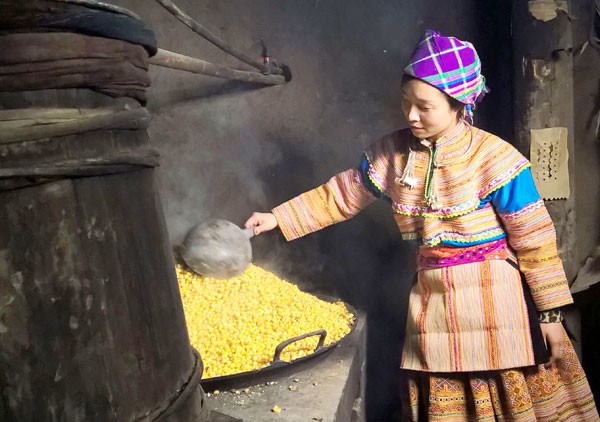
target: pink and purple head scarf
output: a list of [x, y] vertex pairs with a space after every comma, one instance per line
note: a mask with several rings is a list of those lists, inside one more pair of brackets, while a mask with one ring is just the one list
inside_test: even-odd
[[451, 97], [465, 104], [465, 118], [469, 123], [473, 124], [473, 109], [488, 91], [484, 77], [481, 73], [481, 63], [477, 53], [472, 44], [453, 37], [445, 37], [432, 30], [427, 30], [415, 49], [407, 65], [404, 69], [404, 73], [427, 83], [441, 90]]

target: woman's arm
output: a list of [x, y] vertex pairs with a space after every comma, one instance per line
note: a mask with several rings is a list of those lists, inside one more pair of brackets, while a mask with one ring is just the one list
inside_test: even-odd
[[334, 176], [326, 183], [316, 188], [302, 194], [276, 207], [272, 211], [279, 227], [287, 240], [292, 240], [334, 224], [350, 219], [376, 200], [375, 196], [363, 185], [359, 171], [355, 169], [350, 169]]
[[510, 245], [517, 254], [519, 266], [531, 291], [534, 302], [538, 311], [543, 311], [567, 305], [573, 302], [564, 270], [557, 248], [555, 228], [542, 199], [540, 198], [532, 178], [531, 171], [527, 168], [520, 172], [515, 178], [492, 194], [491, 201], [503, 223]]
[[331, 225], [351, 218], [377, 199], [363, 184], [359, 169], [350, 169], [334, 176], [326, 183], [302, 194], [274, 208], [271, 213], [254, 213], [245, 223], [246, 227], [255, 226], [255, 234], [259, 234], [279, 227], [287, 240], [293, 240]]
[[528, 167], [507, 184], [492, 194], [491, 201], [503, 222], [509, 243], [516, 253], [519, 261], [519, 266], [532, 293], [533, 300], [541, 316], [540, 323], [543, 336], [551, 355], [546, 367], [550, 366], [557, 360], [561, 358], [566, 334], [561, 322], [562, 318], [553, 318], [554, 314], [560, 313], [560, 307], [573, 302], [564, 270], [557, 251], [555, 227], [537, 191], [529, 168]]

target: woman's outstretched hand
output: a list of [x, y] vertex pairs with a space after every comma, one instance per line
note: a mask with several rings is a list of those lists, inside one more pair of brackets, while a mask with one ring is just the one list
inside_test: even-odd
[[544, 366], [548, 368], [562, 358], [563, 351], [565, 344], [566, 333], [561, 323], [557, 322], [558, 323], [542, 323], [540, 324], [543, 336], [551, 356], [548, 362]]
[[244, 223], [245, 228], [254, 227], [254, 234], [257, 235], [271, 230], [277, 227], [278, 225], [277, 221], [273, 213], [264, 213], [254, 212], [249, 219]]

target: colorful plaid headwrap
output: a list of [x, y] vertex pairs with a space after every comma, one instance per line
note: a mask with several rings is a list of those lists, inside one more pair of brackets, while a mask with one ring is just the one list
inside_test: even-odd
[[453, 98], [465, 104], [465, 119], [471, 123], [473, 122], [473, 111], [476, 105], [488, 91], [484, 77], [481, 73], [481, 63], [477, 53], [472, 44], [453, 37], [445, 37], [432, 30], [427, 30], [415, 49], [403, 73], [426, 82], [444, 92]]

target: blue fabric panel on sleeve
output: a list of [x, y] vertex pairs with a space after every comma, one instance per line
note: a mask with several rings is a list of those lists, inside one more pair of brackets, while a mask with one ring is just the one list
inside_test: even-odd
[[527, 205], [539, 200], [540, 196], [534, 183], [530, 168], [525, 168], [514, 178], [507, 184], [499, 188], [481, 200], [478, 209], [491, 202], [498, 213], [503, 214], [519, 211]]
[[365, 154], [363, 154], [361, 161], [358, 168], [361, 175], [361, 179], [363, 184], [375, 197], [383, 199], [390, 203], [392, 202], [390, 198], [374, 184], [371, 180], [368, 175], [368, 170], [370, 164]]

